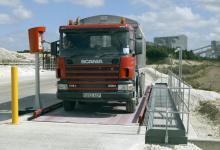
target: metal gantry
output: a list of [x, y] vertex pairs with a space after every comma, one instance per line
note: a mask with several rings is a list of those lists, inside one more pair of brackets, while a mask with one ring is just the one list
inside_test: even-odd
[[145, 139], [146, 143], [161, 143], [182, 144], [187, 143], [187, 137], [189, 126], [189, 113], [190, 91], [190, 86], [185, 83], [177, 76], [173, 73], [169, 71], [169, 75], [165, 78], [168, 78], [165, 80], [160, 79], [161, 82], [157, 83], [152, 87], [152, 91], [150, 97], [147, 107], [147, 112], [145, 116], [145, 121], [147, 129], [146, 133], [146, 137]]

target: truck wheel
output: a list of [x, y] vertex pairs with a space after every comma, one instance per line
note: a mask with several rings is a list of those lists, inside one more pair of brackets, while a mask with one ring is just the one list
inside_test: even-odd
[[65, 111], [70, 111], [74, 109], [75, 107], [76, 102], [68, 101], [63, 101], [63, 106]]
[[138, 95], [140, 99], [143, 95], [143, 91], [142, 82], [140, 82], [139, 87], [139, 94]]
[[144, 73], [143, 75], [142, 73], [140, 78], [139, 82], [140, 80], [139, 85], [139, 95], [138, 95], [140, 98], [143, 97], [144, 93], [145, 77]]
[[135, 110], [135, 105], [136, 107], [135, 102], [136, 101], [131, 100], [131, 101], [126, 102], [126, 112], [131, 113], [133, 113]]

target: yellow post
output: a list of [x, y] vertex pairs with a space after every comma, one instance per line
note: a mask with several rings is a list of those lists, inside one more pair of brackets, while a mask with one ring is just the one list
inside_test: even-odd
[[11, 90], [12, 94], [11, 92], [12, 100], [11, 106], [12, 110], [12, 124], [18, 124], [19, 119], [18, 110], [18, 71], [17, 66], [13, 66], [12, 68], [11, 66]]

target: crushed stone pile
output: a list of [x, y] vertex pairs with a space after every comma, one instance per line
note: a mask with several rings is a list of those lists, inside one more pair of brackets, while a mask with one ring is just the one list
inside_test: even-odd
[[34, 60], [34, 56], [30, 54], [26, 54], [14, 52], [15, 51], [10, 51], [4, 48], [0, 48], [0, 63], [4, 63], [19, 62], [33, 62]]

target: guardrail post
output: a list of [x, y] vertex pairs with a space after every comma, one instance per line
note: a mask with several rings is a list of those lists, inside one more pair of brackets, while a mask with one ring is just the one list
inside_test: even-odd
[[18, 124], [19, 120], [18, 107], [18, 71], [17, 66], [13, 66], [12, 68], [11, 66], [11, 89], [12, 93], [11, 91], [12, 101], [11, 105], [12, 111], [12, 124], [16, 124], [14, 125]]

